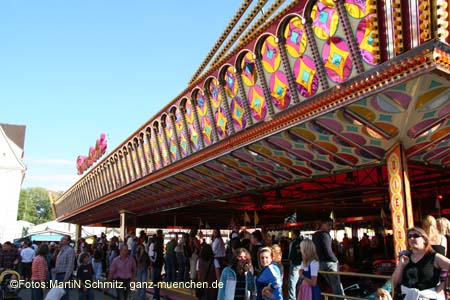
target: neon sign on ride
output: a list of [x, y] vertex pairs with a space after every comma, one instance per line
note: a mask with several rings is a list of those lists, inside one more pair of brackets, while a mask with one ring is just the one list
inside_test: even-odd
[[100, 138], [96, 140], [96, 142], [95, 147], [90, 147], [88, 156], [79, 155], [77, 158], [77, 174], [80, 175], [89, 168], [104, 154], [105, 154], [107, 147], [107, 143], [106, 136], [103, 132], [100, 136]]

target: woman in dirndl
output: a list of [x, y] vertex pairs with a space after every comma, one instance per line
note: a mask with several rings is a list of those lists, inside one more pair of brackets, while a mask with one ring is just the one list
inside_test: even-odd
[[300, 244], [300, 250], [302, 254], [302, 261], [299, 272], [301, 283], [297, 299], [300, 300], [321, 300], [321, 293], [318, 284], [317, 280], [319, 268], [319, 263], [317, 254], [315, 246], [312, 240], [308, 239], [304, 239]]

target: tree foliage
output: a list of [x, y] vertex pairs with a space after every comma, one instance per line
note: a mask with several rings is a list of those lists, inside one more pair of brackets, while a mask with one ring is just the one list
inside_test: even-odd
[[39, 224], [54, 220], [53, 212], [52, 211], [50, 202], [49, 193], [45, 188], [35, 187], [37, 188], [31, 188], [21, 189], [19, 201], [18, 220], [22, 220], [30, 222], [35, 224]]

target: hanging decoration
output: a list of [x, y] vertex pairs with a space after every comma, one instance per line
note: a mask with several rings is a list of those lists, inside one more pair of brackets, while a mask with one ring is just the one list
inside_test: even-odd
[[90, 147], [88, 156], [79, 155], [77, 158], [77, 162], [76, 164], [77, 170], [77, 174], [80, 175], [82, 174], [96, 162], [101, 156], [105, 154], [107, 147], [107, 145], [106, 134], [102, 133], [100, 136], [100, 138], [96, 140], [96, 142], [95, 147]]

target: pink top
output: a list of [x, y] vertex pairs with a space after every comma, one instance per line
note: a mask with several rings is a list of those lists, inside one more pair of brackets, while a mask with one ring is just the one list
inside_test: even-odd
[[133, 278], [136, 271], [136, 265], [135, 260], [131, 257], [129, 256], [125, 258], [122, 258], [119, 256], [115, 258], [114, 259], [110, 267], [110, 278], [115, 279], [131, 279]]
[[33, 259], [32, 266], [32, 274], [31, 279], [37, 281], [42, 282], [46, 281], [48, 273], [48, 268], [47, 263], [45, 259], [42, 255], [38, 255]]

